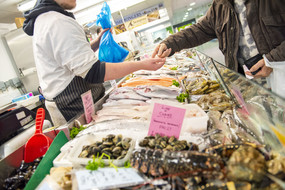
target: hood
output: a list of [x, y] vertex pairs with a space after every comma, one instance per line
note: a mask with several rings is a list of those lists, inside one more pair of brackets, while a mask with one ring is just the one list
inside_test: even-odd
[[73, 13], [65, 11], [62, 7], [61, 7], [53, 0], [37, 0], [37, 1], [33, 9], [30, 10], [25, 12], [24, 15], [24, 16], [26, 20], [24, 21], [23, 28], [24, 32], [30, 36], [33, 36], [34, 26], [35, 21], [38, 16], [43, 13], [51, 11], [55, 11], [63, 14], [70, 17], [74, 18], [74, 17]]

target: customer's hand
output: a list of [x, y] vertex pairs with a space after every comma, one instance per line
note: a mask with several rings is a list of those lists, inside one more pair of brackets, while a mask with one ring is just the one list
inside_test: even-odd
[[144, 63], [143, 69], [147, 70], [151, 70], [154, 71], [160, 68], [164, 65], [166, 59], [164, 58], [147, 58], [149, 59], [145, 59], [141, 61], [140, 61], [143, 65]]
[[[265, 61], [266, 60], [262, 59], [261, 60], [257, 62], [254, 66], [252, 66], [250, 70], [246, 72], [246, 74], [254, 77], [254, 78], [258, 78], [265, 77], [269, 76], [273, 69], [269, 67], [268, 68], [265, 64]], [[257, 73], [254, 75], [253, 76], [251, 72], [253, 72], [259, 69], [260, 68], [262, 69]]]
[[152, 57], [153, 59], [156, 55], [161, 58], [164, 58], [169, 56], [171, 52], [171, 48], [167, 49], [167, 46], [163, 43], [162, 43], [157, 46], [156, 47], [152, 55]]

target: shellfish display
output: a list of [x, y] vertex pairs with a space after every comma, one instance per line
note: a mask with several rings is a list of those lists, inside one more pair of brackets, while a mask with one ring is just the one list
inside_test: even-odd
[[117, 160], [123, 159], [126, 155], [130, 147], [132, 139], [130, 138], [123, 138], [122, 134], [116, 135], [110, 134], [103, 138], [102, 137], [102, 141], [97, 141], [94, 143], [90, 145], [86, 145], [82, 147], [82, 151], [79, 155], [80, 158], [92, 158], [93, 156], [98, 157], [102, 156], [103, 154], [103, 159], [108, 159], [108, 155], [110, 159], [119, 159]]

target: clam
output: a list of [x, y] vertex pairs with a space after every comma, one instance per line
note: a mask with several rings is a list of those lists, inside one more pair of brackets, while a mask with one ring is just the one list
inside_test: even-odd
[[90, 154], [97, 156], [98, 152], [100, 154], [101, 149], [98, 147], [93, 146], [91, 150]]
[[104, 152], [108, 151], [106, 152], [112, 152], [112, 148], [111, 148], [107, 147], [109, 148], [105, 148], [101, 151]]
[[131, 142], [132, 139], [130, 138], [124, 138], [123, 141], [130, 142]]
[[116, 144], [120, 142], [121, 140], [122, 142], [122, 135], [120, 134], [116, 136], [115, 137], [113, 140], [114, 144]]
[[103, 142], [103, 145], [105, 145], [109, 147], [113, 145], [114, 144], [113, 141], [107, 141]]
[[155, 141], [156, 140], [153, 139], [149, 140], [148, 146], [151, 148], [154, 148], [155, 146]]
[[86, 158], [88, 155], [89, 154], [87, 150], [83, 150], [80, 154], [79, 157], [84, 158]]
[[107, 141], [113, 141], [113, 140], [115, 137], [115, 135], [111, 134], [110, 134], [106, 136]]
[[144, 147], [146, 147], [148, 144], [149, 140], [148, 139], [144, 139], [139, 142], [139, 146]]
[[128, 148], [129, 150], [130, 144], [130, 143], [126, 141], [122, 141], [122, 145], [123, 149], [127, 150]]
[[168, 141], [170, 143], [172, 143], [176, 141], [177, 139], [173, 136], [171, 136]]
[[113, 154], [120, 154], [122, 152], [122, 148], [120, 147], [116, 147], [112, 150]]

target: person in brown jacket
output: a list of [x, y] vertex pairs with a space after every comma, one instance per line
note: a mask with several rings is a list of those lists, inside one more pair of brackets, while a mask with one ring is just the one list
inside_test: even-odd
[[225, 56], [226, 67], [244, 74], [243, 68], [243, 64], [247, 65], [249, 64], [253, 65], [246, 74], [254, 76], [256, 78], [269, 76], [273, 69], [268, 65], [274, 65], [275, 62], [285, 62], [285, 0], [271, 1], [273, 0], [214, 0], [211, 6], [201, 21], [177, 33], [170, 36], [157, 46], [151, 56], [165, 57], [170, 56], [183, 49], [195, 47], [211, 40], [217, 37], [219, 44], [219, 48]]

